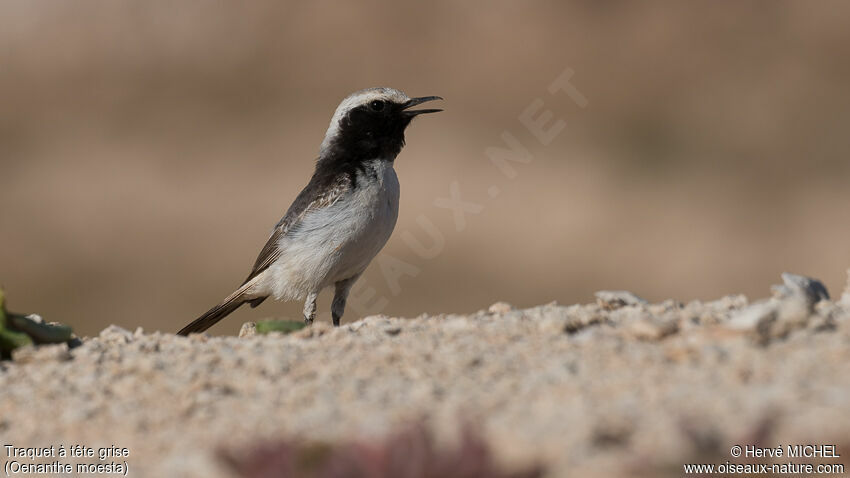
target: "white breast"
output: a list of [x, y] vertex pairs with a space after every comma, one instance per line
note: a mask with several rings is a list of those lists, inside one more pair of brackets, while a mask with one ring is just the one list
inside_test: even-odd
[[280, 243], [282, 256], [270, 269], [268, 285], [271, 292], [276, 298], [286, 300], [300, 299], [312, 292], [316, 292], [337, 282], [361, 273], [387, 242], [394, 228], [398, 215], [399, 183], [391, 162], [376, 160], [366, 164], [365, 170], [357, 173], [355, 188], [330, 206], [305, 216], [295, 233], [285, 236]]

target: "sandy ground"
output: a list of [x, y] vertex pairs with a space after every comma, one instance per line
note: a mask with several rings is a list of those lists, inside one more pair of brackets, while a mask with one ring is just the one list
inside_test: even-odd
[[[850, 293], [827, 301], [816, 285], [790, 277], [768, 299], [752, 302], [740, 295], [709, 302], [647, 304], [628, 294], [600, 294], [596, 304], [566, 306], [551, 304], [518, 311], [504, 302], [470, 315], [435, 315], [408, 319], [373, 316], [334, 329], [322, 323], [287, 336], [212, 337], [203, 335], [187, 338], [111, 327], [70, 350], [64, 345], [17, 351], [13, 359], [0, 364], [0, 443], [20, 447], [119, 446], [129, 449], [129, 458], [107, 459], [102, 463], [127, 461], [131, 476], [229, 476], [215, 452], [222, 446], [238, 453], [264, 437], [294, 436], [323, 440], [384, 436], [398, 425], [422, 419], [448, 447], [463, 423], [475, 424], [506, 468], [542, 462], [553, 476], [681, 475], [682, 465], [691, 462], [725, 463], [732, 445], [836, 444], [842, 457], [850, 455], [850, 359]], [[66, 462], [99, 462], [95, 459], [55, 459]], [[0, 462], [13, 460], [1, 449]]]

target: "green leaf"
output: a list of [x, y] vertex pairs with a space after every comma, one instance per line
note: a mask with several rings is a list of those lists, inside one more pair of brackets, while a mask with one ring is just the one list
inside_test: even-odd
[[257, 323], [256, 326], [257, 333], [262, 334], [266, 334], [270, 332], [280, 332], [286, 334], [300, 330], [306, 326], [305, 322], [298, 321], [276, 320], [270, 320], [268, 321], [262, 321]]
[[13, 350], [20, 347], [33, 344], [32, 339], [27, 334], [6, 329], [0, 329], [0, 351], [8, 354]]
[[14, 328], [29, 335], [38, 343], [60, 343], [70, 340], [73, 332], [71, 327], [63, 324], [55, 324], [39, 323], [27, 317], [11, 314], [8, 315], [9, 325]]

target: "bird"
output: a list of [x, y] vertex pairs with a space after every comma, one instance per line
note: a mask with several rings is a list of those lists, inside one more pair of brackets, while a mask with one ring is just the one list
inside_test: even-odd
[[389, 239], [397, 221], [399, 202], [399, 184], [393, 163], [405, 144], [405, 130], [414, 118], [423, 114], [439, 112], [443, 109], [414, 109], [418, 104], [444, 99], [438, 96], [409, 97], [398, 89], [378, 87], [357, 91], [344, 98], [335, 111], [320, 147], [312, 177], [274, 228], [244, 282], [220, 303], [181, 329], [178, 335], [204, 332], [247, 302], [253, 309], [270, 297], [276, 300], [304, 300], [303, 317], [307, 325], [312, 324], [316, 314], [316, 300], [320, 291], [331, 286], [335, 289], [331, 307], [333, 326], [339, 326], [350, 290]]

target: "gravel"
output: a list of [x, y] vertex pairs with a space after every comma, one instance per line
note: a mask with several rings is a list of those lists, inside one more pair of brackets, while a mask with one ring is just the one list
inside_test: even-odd
[[[649, 304], [628, 291], [601, 292], [595, 304], [563, 306], [554, 303], [520, 310], [503, 301], [471, 315], [425, 315], [412, 319], [372, 316], [335, 329], [322, 322], [289, 335], [256, 335], [255, 328], [246, 324], [240, 337], [179, 336], [110, 327], [71, 350], [64, 344], [21, 349], [0, 367], [0, 442], [18, 447], [118, 446], [128, 448], [130, 476], [229, 476], [216, 454], [216, 449], [245, 450], [260, 439], [287, 436], [329, 441], [383, 436], [402, 424], [423, 420], [446, 445], [456, 439], [462, 423], [476, 426], [506, 468], [542, 462], [553, 476], [612, 476], [628, 472], [681, 475], [681, 464], [695, 461], [724, 463], [733, 444], [785, 445], [799, 443], [834, 443], [843, 455], [850, 423], [850, 289], [833, 303], [820, 282], [787, 274], [771, 298], [751, 303], [742, 295], [706, 302]], [[11, 460], [0, 449], [0, 463]]]

